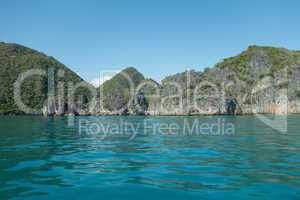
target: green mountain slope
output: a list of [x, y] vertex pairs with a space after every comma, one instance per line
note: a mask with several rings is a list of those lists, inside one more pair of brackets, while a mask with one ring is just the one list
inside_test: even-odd
[[100, 97], [103, 109], [106, 110], [116, 112], [120, 111], [121, 112], [127, 112], [128, 107], [127, 104], [130, 104], [132, 98], [133, 100], [135, 93], [134, 89], [144, 80], [144, 76], [134, 68], [130, 67], [123, 70], [117, 74], [111, 79], [104, 82], [100, 87], [100, 93]]
[[[22, 110], [19, 109], [14, 100], [14, 84], [21, 74], [29, 70], [41, 70], [46, 73], [45, 76], [34, 75], [25, 79], [22, 85], [21, 90], [22, 101], [29, 107], [37, 110], [41, 112], [46, 102], [45, 103], [48, 93], [48, 75], [50, 70], [53, 70], [54, 77], [54, 87], [57, 91], [57, 83], [65, 83], [65, 90], [67, 90], [67, 83], [78, 83], [83, 81], [78, 75], [53, 58], [32, 49], [16, 44], [10, 44], [1, 42], [0, 45], [0, 114], [13, 114], [22, 113]], [[64, 91], [65, 104], [67, 101], [67, 91]], [[59, 70], [65, 74], [59, 76], [58, 74]], [[85, 93], [84, 90], [81, 90], [82, 94]], [[53, 95], [57, 97], [57, 94]]]

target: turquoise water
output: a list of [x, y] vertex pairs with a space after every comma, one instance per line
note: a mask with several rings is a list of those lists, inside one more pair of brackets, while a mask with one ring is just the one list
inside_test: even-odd
[[[288, 117], [288, 130], [285, 134], [274, 130], [253, 116], [167, 117], [79, 117], [72, 118], [62, 117], [47, 118], [32, 116], [0, 117], [0, 199], [140, 199], [260, 199], [300, 199], [300, 115], [293, 115]], [[192, 130], [190, 134], [183, 134], [185, 126], [193, 124], [196, 120], [201, 123], [210, 125], [221, 121], [225, 127], [229, 123], [234, 126], [234, 132], [217, 134], [206, 132], [199, 134], [199, 129]], [[150, 125], [178, 123], [178, 129], [164, 129], [162, 134]], [[102, 129], [97, 128], [96, 124], [116, 125], [104, 135]], [[135, 125], [136, 129], [130, 130], [117, 126], [126, 123]]]

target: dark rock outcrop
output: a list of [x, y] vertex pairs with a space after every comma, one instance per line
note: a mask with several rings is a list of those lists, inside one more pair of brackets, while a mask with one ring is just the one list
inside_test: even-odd
[[232, 115], [236, 114], [237, 102], [235, 98], [229, 97], [231, 98], [227, 98], [226, 101], [226, 114], [231, 115]]

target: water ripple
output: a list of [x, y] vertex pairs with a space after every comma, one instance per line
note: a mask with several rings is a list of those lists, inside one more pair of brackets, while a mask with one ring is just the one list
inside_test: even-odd
[[[132, 140], [121, 135], [107, 138], [103, 140], [99, 137], [88, 135], [79, 135], [76, 123], [81, 117], [76, 118], [75, 126], [68, 126], [66, 118], [62, 117], [55, 118], [25, 117], [2, 117], [0, 121], [0, 199], [17, 198], [28, 199], [79, 198], [98, 199], [104, 197], [111, 199], [119, 199], [124, 197], [132, 199], [143, 199], [166, 198], [181, 199], [185, 198], [194, 199], [214, 199], [223, 198], [246, 199], [300, 199], [300, 138], [298, 133], [300, 116], [290, 116], [288, 134], [280, 134], [265, 126], [253, 117], [240, 116], [233, 119], [237, 125], [236, 135], [232, 136], [207, 136], [203, 135], [193, 136], [171, 135], [139, 135]], [[144, 117], [83, 117], [91, 121], [100, 120], [108, 124], [118, 122], [120, 118], [136, 123], [143, 123]], [[151, 117], [152, 122], [176, 121], [181, 124], [182, 117]], [[205, 121], [221, 117], [214, 117], [190, 117], [189, 120], [198, 119]]]

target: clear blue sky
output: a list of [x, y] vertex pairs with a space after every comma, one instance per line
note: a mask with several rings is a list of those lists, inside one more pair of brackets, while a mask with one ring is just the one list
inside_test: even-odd
[[85, 1], [75, 0], [64, 1], [58, 0], [50, 0], [46, 1], [32, 0], [21, 1], [15, 0], [1, 0], [0, 5], [0, 41], [18, 43], [36, 49], [54, 57], [81, 75], [85, 80], [95, 79], [102, 69], [118, 69], [130, 66], [134, 66], [147, 76], [160, 81], [164, 76], [183, 71], [187, 68], [200, 70], [206, 67], [212, 66], [222, 58], [237, 54], [252, 44], [278, 46], [293, 49], [300, 49], [300, 0], [293, 0], [194, 0], [179, 1], [173, 0], [109, 0], [105, 1], [97, 0], [89, 0]]

